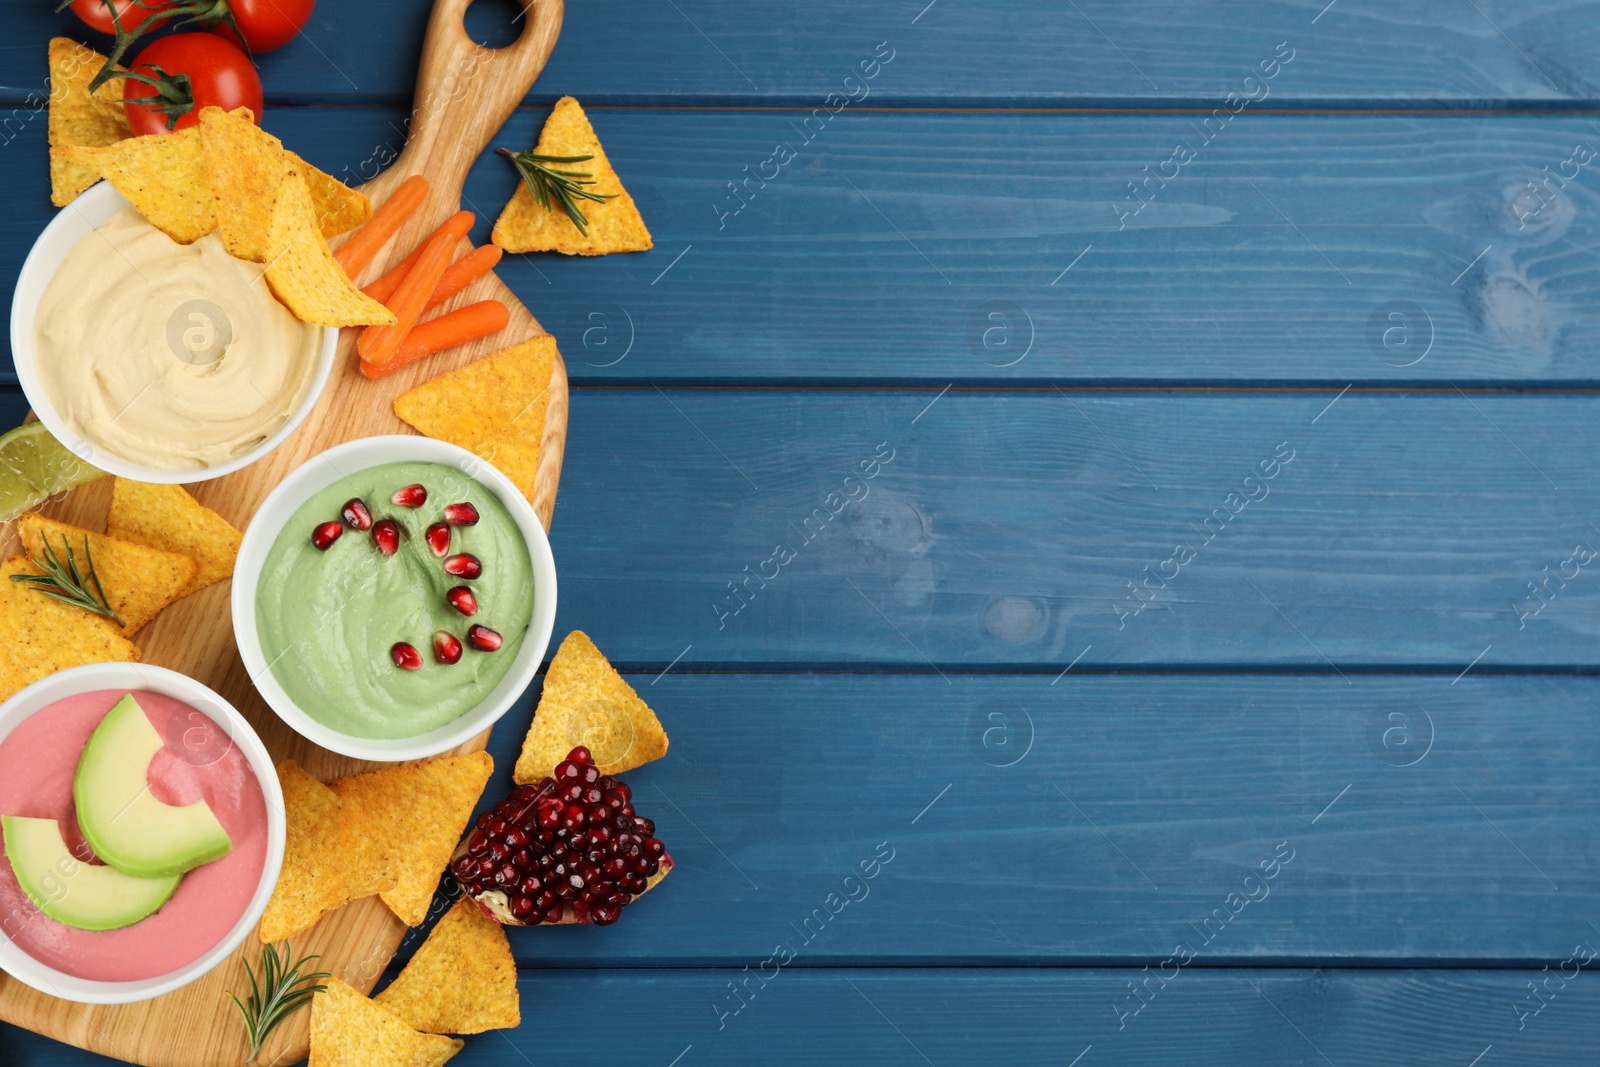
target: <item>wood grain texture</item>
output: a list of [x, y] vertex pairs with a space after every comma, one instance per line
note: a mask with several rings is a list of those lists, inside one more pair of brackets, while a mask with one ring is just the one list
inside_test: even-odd
[[[1274, 107], [1592, 107], [1599, 96], [1600, 26], [1581, 0], [1524, 5], [1505, 0], [1443, 5], [1435, 0], [1339, 1], [1324, 13], [1325, 0], [1225, 0], [1215, 3], [1021, 0], [1003, 5], [963, 5], [949, 0], [795, 5], [724, 0], [612, 0], [572, 6], [561, 48], [531, 98], [544, 105], [569, 92], [587, 104], [820, 106], [881, 40], [897, 50], [895, 62], [872, 86], [871, 103], [882, 106], [1069, 107], [1215, 106], [1285, 40], [1305, 59], [1271, 88]], [[301, 40], [259, 58], [269, 103], [404, 102], [409, 98], [428, 0], [398, 0], [380, 5], [348, 0], [320, 2]], [[18, 100], [43, 84], [45, 39], [75, 30], [74, 21], [42, 4], [13, 4], [0, 43], [0, 94]], [[516, 6], [484, 3], [469, 24], [482, 40], [505, 41]]]
[[[468, 169], [542, 68], [560, 30], [561, 0], [537, 0], [517, 45], [489, 53], [466, 38], [460, 19], [470, 0], [438, 0], [422, 57], [407, 147], [393, 166], [363, 188], [377, 202], [409, 174], [425, 173], [430, 181], [429, 197], [366, 274], [369, 280], [403, 257], [418, 240], [459, 208], [460, 188]], [[91, 1008], [48, 997], [9, 979], [0, 985], [0, 1018], [80, 1046], [153, 1067], [185, 1067], [241, 1061], [248, 1049], [224, 992], [243, 988], [242, 959], [257, 957], [260, 947], [253, 937], [211, 973], [179, 991], [138, 1005]], [[511, 309], [511, 323], [505, 332], [418, 363], [374, 383], [359, 372], [354, 351], [358, 330], [344, 330], [334, 375], [305, 424], [269, 456], [236, 474], [192, 487], [197, 499], [243, 529], [252, 520], [261, 501], [290, 471], [331, 446], [360, 437], [411, 431], [392, 413], [393, 398], [417, 383], [542, 331], [537, 321], [491, 272], [455, 299], [460, 303], [496, 296]], [[279, 720], [257, 693], [239, 657], [228, 620], [230, 583], [219, 583], [168, 608], [136, 637], [145, 661], [177, 670], [214, 688], [249, 719], [276, 760], [292, 758], [324, 780], [372, 766], [319, 749]], [[343, 908], [297, 939], [296, 950], [320, 953], [320, 965], [362, 990], [370, 990], [407, 928], [373, 897]], [[532, 502], [547, 528], [553, 511], [565, 438], [566, 399], [564, 369], [556, 360]], [[94, 529], [103, 529], [111, 482], [103, 479], [50, 506], [50, 515]], [[293, 1061], [305, 1053], [308, 1017], [302, 1014], [281, 1029], [263, 1054]], [[486, 734], [459, 749], [482, 749]], [[1, 548], [15, 544], [8, 530]]]
[[[757, 170], [779, 141], [802, 144], [793, 113], [596, 111], [599, 135], [656, 235], [652, 252], [588, 259], [549, 254], [505, 257], [498, 274], [562, 341], [575, 382], [685, 384], [1317, 385], [1322, 387], [1468, 384], [1592, 388], [1600, 384], [1600, 308], [1589, 296], [1600, 280], [1600, 197], [1592, 161], [1541, 209], [1526, 184], [1558, 171], [1579, 143], [1600, 151], [1600, 133], [1575, 116], [1239, 116], [1121, 231], [1112, 205], [1128, 206], [1126, 184], [1167, 159], [1176, 141], [1198, 142], [1193, 116], [838, 114], [771, 183], [748, 186], [749, 206], [718, 223], [737, 201], [727, 184]], [[317, 165], [353, 181], [370, 175], [400, 151], [407, 120], [400, 110], [295, 108], [269, 113], [268, 126]], [[0, 285], [9, 284], [48, 215], [42, 122], [25, 128], [0, 166], [20, 198], [0, 221]], [[507, 161], [487, 154], [469, 175], [463, 199], [477, 214], [480, 243], [516, 186]], [[530, 147], [546, 111], [518, 110], [495, 144]], [[967, 180], [977, 161], [997, 175], [991, 184]], [[0, 375], [11, 377], [8, 345], [0, 355]]]

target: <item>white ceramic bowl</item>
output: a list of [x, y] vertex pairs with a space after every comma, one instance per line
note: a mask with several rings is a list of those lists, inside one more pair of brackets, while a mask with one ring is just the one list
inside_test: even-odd
[[[403, 761], [437, 755], [467, 741], [492, 726], [518, 700], [532, 680], [545, 653], [554, 625], [557, 597], [556, 570], [546, 534], [534, 510], [513, 483], [490, 463], [455, 445], [420, 436], [396, 435], [357, 439], [335, 447], [311, 459], [287, 476], [263, 502], [244, 535], [232, 581], [232, 611], [235, 640], [248, 674], [269, 705], [292, 729], [324, 748], [355, 758], [377, 761]], [[516, 523], [531, 557], [534, 597], [530, 622], [515, 665], [480, 703], [456, 719], [427, 733], [400, 739], [362, 738], [336, 731], [309, 716], [280, 686], [262, 649], [256, 619], [256, 595], [261, 569], [284, 525], [310, 497], [355, 472], [395, 462], [430, 462], [452, 467], [475, 479], [502, 502]]]
[[39, 305], [61, 262], [78, 241], [128, 205], [128, 201], [107, 182], [99, 182], [57, 213], [35, 242], [22, 267], [13, 295], [10, 325], [11, 344], [17, 376], [32, 409], [47, 429], [76, 455], [100, 469], [122, 477], [152, 483], [173, 484], [206, 481], [238, 471], [268, 454], [301, 425], [319, 400], [334, 367], [339, 330], [323, 328], [322, 344], [306, 395], [282, 425], [257, 446], [224, 463], [206, 467], [163, 468], [147, 466], [127, 460], [73, 431], [57, 413], [35, 373], [34, 323]]
[[95, 663], [61, 671], [28, 686], [0, 705], [0, 741], [4, 740], [19, 724], [48, 705], [77, 694], [112, 689], [163, 694], [191, 705], [225, 730], [246, 759], [259, 784], [265, 802], [268, 838], [267, 853], [259, 882], [247, 908], [223, 940], [188, 965], [160, 976], [133, 981], [97, 981], [65, 974], [36, 960], [6, 937], [0, 937], [0, 970], [40, 992], [72, 1001], [93, 1004], [120, 1004], [142, 1001], [177, 990], [209, 972], [230, 955], [255, 930], [278, 879], [284, 855], [286, 829], [283, 798], [274, 763], [251, 726], [235, 708], [204, 684], [165, 668], [139, 663]]

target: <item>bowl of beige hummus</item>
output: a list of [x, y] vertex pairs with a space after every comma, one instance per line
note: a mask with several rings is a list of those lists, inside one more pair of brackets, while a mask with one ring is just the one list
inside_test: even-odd
[[231, 474], [269, 453], [307, 418], [331, 375], [339, 331], [301, 322], [269, 291], [261, 265], [229, 256], [215, 232], [187, 245], [177, 243], [146, 221], [113, 187], [102, 181], [58, 213], [37, 240], [21, 271], [12, 302], [11, 340], [18, 378], [36, 416], [75, 454], [109, 473], [151, 483], [192, 483]]

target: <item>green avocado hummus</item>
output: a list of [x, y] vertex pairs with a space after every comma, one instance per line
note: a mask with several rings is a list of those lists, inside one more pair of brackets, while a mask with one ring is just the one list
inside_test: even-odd
[[[266, 559], [256, 590], [256, 617], [262, 650], [277, 681], [305, 714], [337, 732], [368, 739], [397, 739], [420, 735], [451, 722], [483, 701], [516, 662], [531, 616], [534, 593], [530, 554], [515, 521], [496, 497], [478, 482], [450, 466], [406, 461], [356, 472], [311, 497], [284, 525]], [[424, 538], [428, 525], [443, 521], [445, 505], [462, 502], [474, 504], [480, 520], [471, 526], [450, 526], [449, 556], [468, 552], [482, 563], [482, 576], [471, 580], [449, 575]], [[371, 534], [340, 522], [341, 534], [325, 551], [313, 545], [313, 530], [340, 517], [343, 506], [354, 497], [364, 501], [374, 522], [392, 518], [402, 529], [397, 553], [385, 557]], [[454, 636], [464, 648], [457, 663], [441, 663], [434, 651], [434, 633], [443, 630]], [[494, 652], [480, 651], [468, 642], [468, 629], [475, 623], [501, 634], [504, 645]], [[469, 619], [450, 605], [445, 594], [459, 585], [472, 589], [478, 609]], [[426, 487], [427, 501], [416, 509], [392, 504], [392, 493], [413, 483]], [[421, 668], [409, 670], [397, 666], [391, 651], [398, 641], [407, 643], [420, 654]]]

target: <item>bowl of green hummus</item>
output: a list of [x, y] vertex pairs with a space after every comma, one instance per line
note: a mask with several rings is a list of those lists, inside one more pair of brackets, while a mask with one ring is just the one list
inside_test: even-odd
[[265, 500], [246, 531], [235, 570], [232, 611], [236, 642], [251, 680], [274, 711], [297, 732], [324, 748], [355, 758], [384, 761], [417, 759], [445, 752], [491, 727], [524, 693], [543, 658], [554, 624], [557, 586], [553, 558], [540, 519], [512, 482], [485, 460], [456, 446], [424, 437], [396, 435], [358, 439], [326, 451], [295, 470]]

